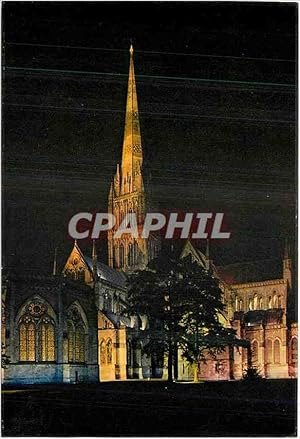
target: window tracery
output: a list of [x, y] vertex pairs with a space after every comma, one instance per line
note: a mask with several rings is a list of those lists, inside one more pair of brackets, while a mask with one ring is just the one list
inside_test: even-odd
[[67, 316], [68, 320], [67, 324], [68, 334], [68, 362], [73, 363], [81, 363], [85, 362], [85, 326], [79, 311], [75, 306], [69, 309]]
[[26, 306], [19, 320], [19, 361], [40, 362], [55, 361], [55, 323], [48, 313], [48, 308], [46, 304], [39, 300], [34, 300]]
[[112, 343], [111, 339], [108, 339], [106, 345], [106, 354], [107, 364], [111, 364], [112, 362]]
[[40, 324], [40, 357], [41, 361], [55, 361], [55, 342], [54, 325], [48, 317], [45, 317]]
[[106, 355], [105, 342], [103, 339], [100, 344], [100, 361], [102, 365], [106, 364]]
[[122, 268], [124, 267], [124, 256], [125, 258], [124, 247], [122, 243], [119, 248], [119, 267]]

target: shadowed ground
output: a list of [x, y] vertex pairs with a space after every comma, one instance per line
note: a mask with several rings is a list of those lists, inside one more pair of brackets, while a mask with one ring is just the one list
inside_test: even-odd
[[2, 388], [2, 400], [3, 436], [10, 436], [145, 436], [244, 436], [251, 435], [292, 436], [296, 435], [296, 380], [261, 380], [261, 382], [216, 382], [192, 384], [178, 383], [171, 385], [161, 381], [135, 381], [111, 383], [103, 383], [92, 385], [46, 385]]

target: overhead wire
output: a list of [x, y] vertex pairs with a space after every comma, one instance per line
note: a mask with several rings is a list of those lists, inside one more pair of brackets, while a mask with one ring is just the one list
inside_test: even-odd
[[[259, 57], [255, 57], [230, 55], [208, 54], [199, 53], [177, 52], [156, 51], [152, 50], [143, 50], [135, 49], [135, 53], [151, 54], [158, 55], [184, 56], [193, 57], [217, 58], [226, 59], [232, 59], [245, 61], [249, 60], [273, 62], [280, 62], [295, 63], [296, 61], [292, 59], [277, 58]], [[41, 47], [46, 48], [55, 48], [74, 49], [96, 51], [119, 52], [128, 52], [128, 49], [115, 48], [93, 47], [81, 46], [61, 45], [45, 44], [35, 43], [5, 42], [4, 44], [10, 45], [21, 46]]]
[[[261, 86], [280, 87], [295, 88], [296, 84], [278, 83], [273, 82], [253, 81], [235, 80], [221, 79], [201, 78], [197, 78], [181, 76], [174, 76], [152, 75], [135, 75], [136, 78], [145, 79], [155, 79], [177, 81], [184, 81], [203, 82], [210, 83], [233, 84], [243, 85], [250, 86]], [[80, 75], [84, 74], [85, 75], [108, 76], [116, 77], [120, 78], [123, 77], [127, 78], [129, 74], [122, 73], [102, 72], [79, 70], [57, 69], [25, 67], [26, 66], [7, 66], [3, 66], [4, 71], [24, 71], [33, 72], [56, 73]]]

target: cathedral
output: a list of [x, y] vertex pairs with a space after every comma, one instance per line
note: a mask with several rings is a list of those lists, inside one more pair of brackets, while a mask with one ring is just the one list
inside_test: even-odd
[[[61, 272], [54, 267], [53, 274], [47, 277], [36, 275], [21, 275], [9, 269], [3, 276], [2, 311], [2, 363], [2, 382], [7, 383], [42, 383], [59, 382], [69, 383], [140, 379], [164, 379], [168, 373], [164, 358], [148, 357], [143, 353], [143, 347], [147, 342], [146, 330], [149, 324], [145, 317], [137, 315], [128, 317], [123, 313], [127, 306], [127, 293], [126, 274], [138, 269], [143, 269], [160, 252], [161, 244], [160, 238], [152, 234], [148, 238], [134, 237], [124, 234], [119, 238], [114, 238], [114, 232], [127, 214], [133, 212], [137, 215], [138, 229], [142, 227], [145, 214], [150, 207], [143, 180], [143, 156], [132, 46], [131, 45], [125, 123], [121, 163], [116, 165], [116, 171], [108, 195], [108, 212], [116, 216], [115, 229], [108, 231], [108, 265], [98, 260], [95, 241], [89, 255], [84, 254], [75, 240], [73, 248]], [[279, 264], [273, 260], [217, 266], [210, 257], [208, 244], [205, 252], [188, 239], [178, 250], [181, 257], [189, 256], [219, 279], [226, 308], [223, 318], [223, 324], [235, 328], [238, 338], [249, 341], [251, 356], [246, 348], [229, 346], [220, 354], [213, 358], [208, 357], [198, 365], [198, 378], [205, 380], [226, 380], [241, 379], [250, 362], [264, 378], [296, 378], [297, 374], [298, 327], [292, 312], [296, 305], [290, 303], [294, 289], [292, 262], [288, 241]], [[179, 350], [174, 375], [177, 380], [192, 380], [194, 376], [190, 364], [183, 360]]]

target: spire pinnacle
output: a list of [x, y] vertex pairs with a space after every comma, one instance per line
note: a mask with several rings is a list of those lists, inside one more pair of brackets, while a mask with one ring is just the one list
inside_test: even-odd
[[130, 52], [129, 72], [128, 79], [127, 95], [126, 110], [125, 125], [122, 156], [121, 170], [120, 189], [122, 194], [130, 193], [140, 189], [141, 183], [139, 175], [140, 169], [142, 165], [142, 152], [140, 128], [138, 107], [136, 86], [133, 57], [133, 46], [131, 43], [129, 52]]

